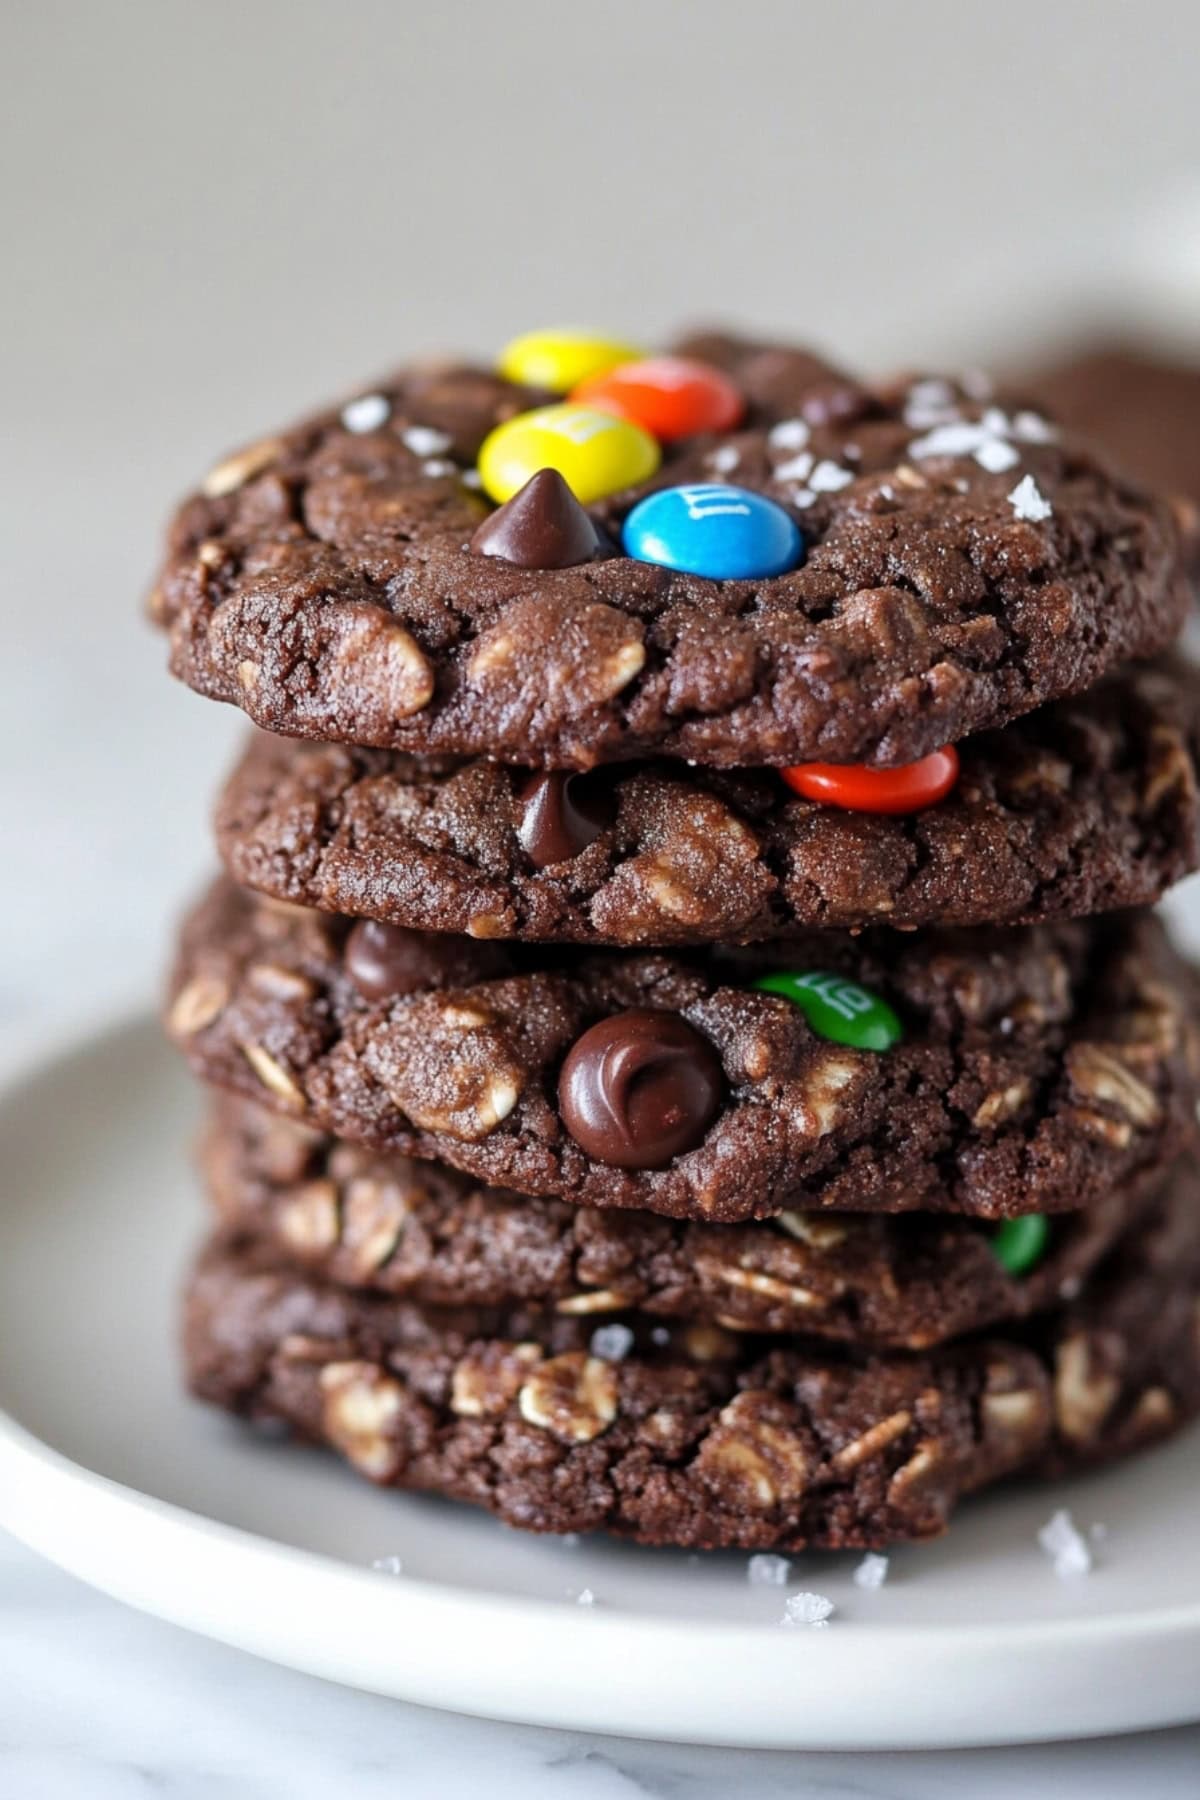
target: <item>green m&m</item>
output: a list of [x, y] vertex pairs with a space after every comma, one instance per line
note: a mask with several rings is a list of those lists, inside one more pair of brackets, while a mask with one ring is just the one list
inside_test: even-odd
[[897, 1013], [885, 1002], [855, 982], [832, 972], [818, 970], [799, 972], [777, 972], [755, 981], [754, 988], [783, 996], [799, 1006], [811, 1028], [820, 1037], [858, 1049], [882, 1052], [892, 1048], [904, 1035]]
[[1004, 1221], [991, 1237], [991, 1248], [998, 1261], [1009, 1274], [1016, 1275], [1023, 1274], [1033, 1267], [1044, 1255], [1049, 1240], [1049, 1222], [1044, 1215], [1029, 1215]]

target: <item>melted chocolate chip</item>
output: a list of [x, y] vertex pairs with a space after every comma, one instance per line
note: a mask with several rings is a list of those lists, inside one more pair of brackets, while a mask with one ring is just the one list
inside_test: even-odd
[[569, 1134], [591, 1158], [619, 1167], [644, 1170], [660, 1167], [699, 1143], [721, 1104], [724, 1084], [720, 1060], [711, 1043], [675, 1013], [639, 1008], [603, 1019], [578, 1038], [563, 1065], [558, 1092], [560, 1114]]
[[547, 468], [536, 472], [517, 493], [477, 528], [469, 543], [472, 552], [501, 559], [521, 568], [546, 570], [573, 566], [591, 560], [607, 546], [599, 530], [558, 471]]
[[517, 832], [519, 843], [538, 869], [574, 858], [612, 824], [616, 809], [612, 786], [596, 774], [557, 771], [532, 775], [517, 792], [516, 801], [519, 817]]
[[343, 963], [347, 974], [362, 997], [373, 1003], [393, 999], [421, 989], [469, 984], [502, 971], [502, 957], [497, 947], [450, 934], [428, 933], [364, 918], [355, 924], [346, 941]]

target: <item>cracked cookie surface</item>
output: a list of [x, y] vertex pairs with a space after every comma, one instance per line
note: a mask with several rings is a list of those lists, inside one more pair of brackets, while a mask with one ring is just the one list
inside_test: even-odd
[[279, 899], [421, 929], [538, 941], [661, 946], [777, 939], [806, 926], [1026, 923], [1150, 903], [1196, 865], [1200, 849], [1196, 771], [1200, 742], [1200, 702], [1194, 670], [1126, 672], [1078, 700], [1059, 702], [961, 744], [959, 781], [946, 799], [902, 818], [840, 810], [794, 794], [774, 770], [710, 771], [661, 762], [615, 766], [572, 778], [566, 799], [560, 775], [533, 784], [560, 813], [590, 799], [593, 817], [576, 840], [529, 848], [528, 774], [482, 759], [438, 765], [397, 754], [256, 735], [225, 787], [215, 816], [219, 849], [235, 880]]
[[[818, 1036], [792, 1000], [750, 986], [785, 960], [775, 946], [674, 955], [539, 948], [393, 931], [395, 992], [368, 1000], [347, 969], [350, 921], [254, 898], [221, 880], [186, 922], [168, 1009], [168, 1028], [200, 1077], [356, 1143], [446, 1161], [494, 1186], [723, 1224], [793, 1210], [954, 1211], [992, 1218], [1089, 1206], [1137, 1174], [1165, 1171], [1196, 1128], [1195, 978], [1152, 917], [1133, 914], [1008, 931], [812, 934], [787, 944], [787, 964], [862, 984], [897, 1012], [904, 1036], [881, 1054]], [[699, 1141], [660, 1168], [617, 1167], [587, 1154], [562, 1123], [556, 1090], [565, 1057], [601, 1020], [646, 1011], [673, 1014], [717, 1056], [724, 1092]]]
[[218, 465], [176, 515], [150, 609], [169, 634], [172, 670], [200, 692], [239, 705], [261, 726], [284, 734], [427, 754], [484, 755], [519, 764], [584, 768], [649, 752], [723, 767], [822, 760], [901, 764], [1090, 685], [1120, 663], [1161, 650], [1177, 633], [1188, 602], [1178, 529], [1169, 507], [1115, 476], [1080, 441], [1056, 433], [1038, 414], [936, 379], [871, 391], [802, 351], [705, 336], [679, 347], [730, 372], [749, 403], [739, 430], [668, 447], [653, 482], [608, 498], [592, 511], [610, 537], [648, 488], [723, 478], [766, 494], [791, 512], [806, 541], [802, 565], [773, 579], [717, 582], [613, 553], [579, 567], [530, 571], [468, 549], [486, 505], [463, 481], [489, 428], [547, 397], [476, 369], [429, 364], [401, 371], [369, 398], [253, 444]]

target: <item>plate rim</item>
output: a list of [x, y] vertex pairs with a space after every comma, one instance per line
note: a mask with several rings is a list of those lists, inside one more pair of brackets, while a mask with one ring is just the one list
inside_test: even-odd
[[[105, 1571], [115, 1551], [101, 1547], [89, 1552], [59, 1529], [65, 1515], [98, 1505], [103, 1516], [176, 1550], [201, 1549], [206, 1562], [235, 1568], [247, 1561], [277, 1576], [351, 1594], [356, 1614], [401, 1613], [407, 1634], [427, 1645], [446, 1633], [552, 1642], [584, 1681], [636, 1633], [641, 1654], [684, 1668], [693, 1660], [700, 1637], [712, 1655], [737, 1654], [747, 1669], [763, 1663], [767, 1645], [778, 1643], [777, 1625], [715, 1618], [696, 1631], [696, 1621], [614, 1608], [580, 1609], [558, 1599], [490, 1592], [485, 1595], [439, 1580], [387, 1574], [231, 1524], [101, 1474], [58, 1448], [0, 1406], [0, 1526], [47, 1559], [118, 1599], [219, 1640], [353, 1686], [374, 1685], [309, 1659], [284, 1658], [227, 1624], [180, 1616], [179, 1581], [167, 1596], [131, 1593], [131, 1583]], [[786, 1666], [793, 1676], [821, 1663], [823, 1686], [836, 1668], [861, 1687], [863, 1656], [945, 1665], [962, 1655], [987, 1662], [1103, 1651], [1106, 1657], [1125, 1658], [1136, 1644], [1172, 1656], [1187, 1643], [1200, 1678], [1200, 1596], [1165, 1605], [1057, 1619], [913, 1623], [877, 1616], [838, 1618], [834, 1632], [789, 1634]], [[1194, 1711], [1164, 1695], [1162, 1707], [1040, 1728], [1006, 1726], [1002, 1735], [986, 1729], [908, 1736], [823, 1736], [765, 1722], [741, 1730], [664, 1728], [582, 1716], [571, 1686], [549, 1708], [530, 1703], [493, 1710], [459, 1690], [444, 1698], [417, 1683], [415, 1679], [374, 1691], [409, 1694], [420, 1703], [561, 1728], [773, 1748], [874, 1748], [1030, 1742], [1169, 1724], [1200, 1716], [1200, 1679], [1193, 1679]], [[147, 1029], [155, 1017], [142, 988], [127, 1003], [59, 1016], [29, 1037], [20, 1053], [0, 1057], [0, 1113], [7, 1113], [23, 1088], [37, 1084], [61, 1060], [95, 1054], [106, 1042]], [[155, 1553], [144, 1566], [171, 1573]], [[329, 1632], [330, 1650], [338, 1650], [337, 1628]]]

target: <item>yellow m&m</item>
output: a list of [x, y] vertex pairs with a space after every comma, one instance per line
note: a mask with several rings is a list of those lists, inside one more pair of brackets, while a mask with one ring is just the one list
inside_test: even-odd
[[497, 364], [499, 373], [510, 381], [559, 393], [565, 393], [582, 381], [604, 373], [621, 364], [640, 359], [643, 353], [635, 347], [622, 342], [595, 337], [572, 331], [535, 331], [514, 338], [502, 351]]
[[657, 469], [662, 455], [655, 439], [638, 426], [609, 413], [573, 404], [557, 404], [518, 415], [491, 431], [479, 451], [478, 468], [484, 490], [498, 504], [509, 500], [539, 470], [550, 468], [560, 473], [580, 503], [587, 505], [628, 486], [648, 479]]

